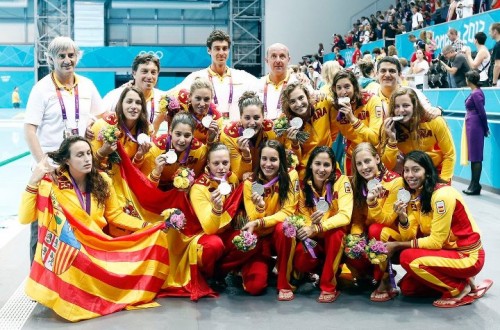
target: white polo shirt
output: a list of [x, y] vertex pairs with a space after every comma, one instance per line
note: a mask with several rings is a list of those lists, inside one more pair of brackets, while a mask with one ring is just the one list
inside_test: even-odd
[[[25, 118], [25, 123], [37, 126], [37, 135], [41, 148], [44, 153], [58, 149], [63, 140], [63, 136], [65, 129], [61, 107], [51, 73], [36, 83], [30, 93], [26, 107]], [[92, 81], [85, 77], [75, 74], [75, 81], [78, 87], [79, 103], [79, 114], [78, 129], [79, 135], [84, 136], [90, 115], [97, 116], [104, 112], [102, 105], [102, 100], [97, 89]], [[72, 129], [76, 128], [75, 96], [74, 89], [70, 91], [62, 88], [61, 95], [66, 109], [67, 119], [67, 128]]]
[[259, 79], [258, 83], [254, 89], [258, 94], [264, 104], [264, 115], [266, 119], [274, 120], [281, 115], [282, 111], [282, 106], [280, 98], [282, 90], [289, 83], [296, 82], [297, 80], [296, 76], [288, 74], [284, 81], [279, 82], [277, 85], [270, 81], [268, 74]]

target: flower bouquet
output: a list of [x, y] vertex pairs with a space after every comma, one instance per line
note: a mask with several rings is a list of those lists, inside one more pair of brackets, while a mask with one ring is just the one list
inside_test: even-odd
[[[273, 122], [274, 126], [274, 130], [275, 132], [278, 137], [282, 136], [287, 130], [289, 127], [290, 129], [290, 124], [285, 116], [282, 116], [278, 118]], [[308, 139], [310, 135], [308, 132], [302, 131], [298, 131], [297, 136], [297, 138], [300, 143], [304, 143]]]
[[166, 228], [174, 228], [174, 229], [179, 231], [183, 229], [184, 228], [186, 224], [186, 220], [185, 216], [181, 210], [174, 208], [170, 208], [172, 209], [167, 209], [162, 212], [161, 214], [165, 219]]
[[288, 149], [286, 151], [287, 158], [288, 168], [293, 169], [297, 168], [296, 167], [299, 163], [298, 158], [294, 152], [292, 150]]
[[166, 95], [163, 95], [159, 101], [160, 113], [167, 114], [171, 115], [172, 116], [176, 114], [181, 108], [180, 104], [177, 98]]
[[374, 239], [371, 239], [365, 247], [365, 250], [367, 257], [372, 264], [379, 264], [386, 261], [388, 257], [387, 255], [388, 251], [386, 247], [384, 242], [378, 241]]
[[[121, 132], [119, 128], [115, 125], [106, 125], [108, 126], [104, 127], [99, 131], [97, 139], [103, 143], [107, 142], [111, 144], [115, 142], [120, 138], [122, 133]], [[110, 163], [118, 163], [122, 160], [121, 159], [117, 152], [115, 151], [114, 151], [108, 155], [108, 159]]]
[[194, 182], [195, 174], [193, 170], [188, 168], [182, 167], [181, 167], [174, 173], [173, 178], [173, 183], [174, 187], [175, 187], [182, 190], [188, 190]]
[[344, 252], [347, 257], [351, 259], [358, 259], [365, 255], [365, 248], [367, 244], [364, 236], [350, 234], [345, 237], [344, 242], [345, 245]]
[[[298, 230], [305, 226], [305, 217], [302, 215], [291, 215], [284, 220], [283, 227], [283, 232], [285, 236], [291, 238], [295, 238]], [[316, 256], [314, 252], [314, 248], [318, 243], [310, 238], [306, 238], [306, 239], [302, 241], [303, 245], [305, 249], [311, 256], [311, 257], [316, 258]]]
[[247, 252], [255, 248], [255, 247], [257, 243], [257, 236], [254, 234], [247, 231], [241, 231], [239, 235], [234, 237], [232, 241], [238, 250], [245, 252]]

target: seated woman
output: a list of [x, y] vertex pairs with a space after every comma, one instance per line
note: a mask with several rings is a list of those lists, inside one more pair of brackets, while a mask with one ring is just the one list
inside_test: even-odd
[[194, 138], [195, 124], [191, 114], [181, 112], [175, 115], [169, 129], [171, 133], [162, 135], [153, 140], [154, 144], [145, 158], [141, 171], [148, 176], [149, 180], [158, 185], [161, 190], [168, 190], [173, 188], [173, 177], [176, 171], [181, 167], [192, 169], [196, 177], [202, 173], [205, 166], [207, 149], [206, 145]]
[[221, 135], [220, 141], [226, 145], [229, 149], [231, 157], [231, 168], [240, 180], [249, 175], [259, 163], [258, 152], [259, 154], [259, 147], [264, 141], [275, 139], [276, 135], [273, 129], [273, 122], [264, 118], [264, 108], [262, 102], [255, 92], [248, 91], [243, 93], [238, 102], [240, 113], [240, 121], [232, 123], [225, 127]]
[[443, 117], [436, 117], [433, 119], [426, 119], [424, 110], [414, 90], [410, 88], [402, 87], [393, 92], [389, 105], [389, 117], [385, 119], [381, 132], [380, 147], [380, 153], [382, 156], [382, 161], [389, 170], [393, 170], [400, 173], [401, 169], [397, 165], [398, 160], [411, 151], [416, 150], [424, 151], [430, 156], [438, 170], [442, 179], [449, 182], [452, 178], [456, 157], [455, 147], [453, 141], [450, 131]]
[[214, 94], [212, 85], [208, 79], [202, 78], [196, 78], [193, 82], [190, 88], [188, 106], [188, 110], [196, 123], [194, 134], [194, 137], [198, 140], [208, 145], [218, 141], [220, 133], [223, 127], [223, 120], [222, 116], [216, 108], [215, 104], [212, 103]]
[[[168, 269], [168, 259], [165, 236], [160, 230], [166, 225], [161, 223], [138, 232], [149, 223], [127, 214], [119, 206], [110, 178], [103, 172], [98, 172], [93, 157], [90, 143], [81, 136], [71, 136], [64, 140], [58, 150], [47, 154], [59, 167], [58, 172], [53, 174], [58, 179], [54, 182], [49, 174], [54, 171], [54, 167], [48, 163], [46, 157], [35, 167], [22, 198], [18, 221], [25, 224], [38, 220], [40, 236], [26, 291], [29, 296], [53, 310], [61, 316], [72, 321], [96, 317], [121, 310], [130, 305], [138, 305], [153, 300], [165, 280]], [[124, 239], [110, 237], [102, 231], [109, 223], [135, 233]], [[140, 261], [134, 258], [138, 250], [141, 254]], [[71, 287], [70, 294], [67, 287]]]
[[[336, 170], [336, 161], [335, 156], [331, 148], [326, 146], [317, 146], [312, 152], [307, 164], [303, 187], [299, 195], [299, 204], [297, 213], [304, 216], [306, 225], [298, 230], [296, 238], [289, 238], [284, 235], [283, 223], [278, 223], [274, 232], [274, 240], [277, 253], [278, 282], [277, 287], [279, 291], [278, 300], [291, 300], [295, 297], [293, 291], [295, 288], [289, 283], [292, 270], [302, 273], [321, 272], [319, 285], [321, 293], [317, 301], [321, 303], [329, 303], [335, 301], [340, 293], [337, 289], [336, 275], [343, 253], [343, 241], [347, 227], [350, 223], [353, 205], [351, 188], [348, 178]], [[297, 244], [297, 240], [303, 241], [309, 238], [314, 238], [318, 243], [314, 248], [314, 255], [304, 247], [304, 244]], [[324, 205], [318, 208], [320, 202]], [[322, 208], [326, 205], [326, 210]]]
[[[274, 230], [276, 225], [282, 222], [289, 216], [294, 214], [297, 207], [299, 186], [298, 173], [294, 170], [288, 171], [288, 165], [284, 146], [277, 140], [268, 140], [263, 143], [259, 150], [259, 164], [256, 168], [252, 177], [244, 181], [244, 203], [249, 222], [241, 229], [256, 233], [263, 245], [261, 255], [255, 257], [249, 265], [249, 272], [254, 273], [250, 276], [251, 281], [244, 282], [244, 286], [248, 291], [248, 285], [252, 284], [252, 290], [256, 293], [262, 292], [267, 285], [268, 267], [271, 256], [271, 234]], [[264, 190], [262, 194], [255, 188], [257, 185]], [[287, 293], [280, 293], [280, 296], [285, 295]]]
[[[400, 240], [396, 222], [397, 216], [394, 212], [394, 204], [398, 198], [398, 193], [403, 187], [403, 179], [397, 174], [388, 170], [384, 167], [376, 150], [370, 143], [365, 142], [358, 145], [353, 151], [352, 178], [354, 201], [354, 208], [350, 234], [355, 235], [366, 235], [368, 240], [373, 239], [384, 242]], [[347, 264], [354, 274], [356, 274], [355, 278], [371, 276], [370, 272], [373, 267], [373, 278], [380, 283], [378, 288], [372, 293], [370, 300], [380, 302], [391, 300], [398, 292], [392, 289], [389, 279], [389, 275], [386, 271], [387, 262], [372, 266], [367, 258], [361, 259], [347, 259]], [[370, 187], [366, 186], [371, 180]]]
[[347, 141], [344, 168], [345, 174], [351, 176], [351, 159], [352, 151], [360, 142], [369, 142], [373, 145], [378, 145], [379, 141], [379, 132], [382, 124], [384, 112], [381, 99], [379, 97], [366, 92], [362, 92], [353, 71], [342, 70], [335, 76], [332, 88], [334, 99], [334, 111], [330, 114], [331, 124], [331, 131], [332, 135], [340, 131]]
[[[296, 155], [299, 161], [297, 168], [299, 174], [299, 178], [303, 179], [309, 156], [313, 149], [317, 146], [331, 146], [330, 124], [331, 102], [326, 100], [318, 102], [313, 106], [308, 88], [297, 82], [287, 85], [281, 94], [282, 104], [282, 111], [289, 122], [294, 118], [300, 118], [303, 123], [301, 127], [291, 127], [287, 130], [286, 135], [283, 135], [281, 140], [287, 149], [291, 149]], [[300, 131], [309, 133], [309, 138], [303, 143], [298, 140], [297, 134]]]
[[405, 156], [403, 178], [413, 197], [408, 204], [399, 201], [394, 204], [394, 211], [398, 214], [399, 226], [402, 242], [386, 242], [389, 255], [401, 250], [400, 259], [401, 265], [407, 272], [399, 283], [403, 296], [428, 296], [443, 295], [432, 305], [443, 308], [451, 308], [473, 303], [475, 299], [482, 297], [494, 282], [487, 280], [477, 287], [473, 280], [483, 267], [485, 256], [478, 227], [458, 191], [439, 178], [436, 169], [427, 153], [420, 151], [413, 151]]
[[200, 176], [190, 190], [190, 200], [203, 232], [198, 240], [198, 245], [202, 247], [201, 259], [198, 263], [204, 276], [208, 278], [214, 276], [217, 281], [222, 281], [229, 271], [241, 271], [245, 290], [251, 294], [259, 294], [265, 286], [262, 281], [259, 285], [252, 278], [258, 276], [256, 272], [261, 271], [258, 267], [262, 265], [261, 257], [263, 241], [259, 241], [255, 248], [246, 252], [239, 251], [232, 242], [233, 238], [240, 234], [241, 224], [236, 223], [235, 215], [239, 209], [242, 199], [242, 186], [238, 187], [239, 181], [235, 174], [230, 171], [230, 156], [228, 148], [223, 143], [215, 143], [210, 147], [207, 157], [207, 166], [204, 174]]

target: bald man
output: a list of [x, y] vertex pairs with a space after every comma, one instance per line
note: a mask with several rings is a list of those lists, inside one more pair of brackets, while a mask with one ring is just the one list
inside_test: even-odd
[[288, 47], [280, 43], [275, 43], [268, 47], [266, 54], [266, 62], [268, 67], [269, 73], [261, 78], [259, 80], [255, 89], [261, 97], [264, 104], [264, 108], [265, 118], [273, 120], [281, 115], [281, 101], [280, 96], [281, 92], [286, 85], [297, 80], [296, 76], [289, 73], [288, 66], [290, 59], [289, 51]]

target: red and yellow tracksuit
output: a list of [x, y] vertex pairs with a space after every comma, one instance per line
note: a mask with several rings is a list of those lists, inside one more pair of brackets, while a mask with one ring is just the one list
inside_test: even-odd
[[296, 155], [299, 161], [296, 169], [298, 170], [300, 181], [304, 178], [306, 166], [310, 155], [313, 149], [318, 146], [326, 146], [330, 147], [332, 143], [330, 129], [330, 114], [332, 110], [332, 105], [330, 101], [326, 100], [319, 102], [314, 106], [312, 115], [309, 121], [305, 122], [303, 127], [301, 130], [310, 134], [309, 139], [302, 144], [294, 144], [290, 139], [286, 138], [286, 132], [280, 140], [284, 144], [286, 148], [292, 150]]
[[[299, 202], [297, 214], [304, 215], [306, 222], [306, 226], [313, 226], [318, 234], [312, 238], [318, 243], [314, 249], [317, 259], [312, 257], [302, 244], [297, 244], [296, 239], [289, 238], [284, 235], [282, 223], [277, 225], [273, 236], [278, 257], [277, 261], [278, 275], [277, 289], [295, 289], [290, 283], [290, 275], [293, 270], [302, 273], [315, 272], [321, 272], [320, 281], [320, 290], [328, 292], [335, 292], [337, 283], [335, 276], [342, 258], [344, 246], [344, 238], [347, 228], [350, 223], [353, 206], [353, 198], [351, 186], [348, 178], [338, 172], [332, 188], [332, 200], [330, 208], [323, 218], [320, 224], [312, 224], [310, 216], [317, 210], [308, 208], [305, 204], [305, 195], [302, 189], [299, 195]], [[321, 194], [313, 190], [316, 198], [327, 196], [325, 185]]]
[[165, 164], [159, 181], [155, 181], [151, 174], [154, 168], [156, 167], [155, 160], [160, 154], [167, 152], [170, 147], [167, 143], [169, 136], [167, 133], [158, 137], [153, 140], [154, 144], [145, 156], [144, 163], [141, 170], [148, 178], [151, 182], [158, 184], [158, 187], [163, 190], [170, 190], [173, 186], [173, 176], [179, 167], [186, 167], [192, 169], [194, 172], [196, 177], [203, 172], [206, 164], [207, 146], [195, 138], [192, 139], [189, 154], [184, 164], [179, 164], [185, 157], [186, 150], [177, 155], [178, 157], [177, 161], [173, 164]]
[[465, 204], [462, 196], [456, 189], [450, 186], [438, 184], [431, 198], [432, 211], [427, 214], [422, 213], [419, 199], [411, 201], [408, 207], [408, 223], [406, 227], [399, 225], [399, 229], [402, 241], [411, 241], [411, 248], [403, 250], [400, 256], [401, 265], [407, 272], [399, 284], [403, 295], [424, 295], [442, 293], [444, 298], [457, 296], [467, 284], [468, 278], [477, 275], [484, 265], [484, 256], [479, 229], [476, 223]]
[[[361, 235], [366, 233], [368, 240], [373, 238], [379, 241], [385, 242], [392, 241], [401, 241], [401, 237], [399, 233], [396, 221], [397, 215], [394, 211], [393, 205], [397, 200], [397, 194], [404, 186], [403, 178], [396, 173], [386, 170], [381, 179], [381, 183], [384, 189], [383, 197], [377, 198], [375, 202], [369, 205], [364, 209], [355, 208], [353, 213], [351, 230], [350, 233], [354, 235]], [[367, 258], [362, 258], [358, 259], [347, 259], [348, 266], [356, 269], [358, 274], [370, 272], [371, 264]], [[377, 281], [381, 279], [388, 264], [385, 262], [374, 268], [374, 277]]]
[[381, 99], [377, 96], [366, 92], [362, 92], [362, 105], [353, 111], [354, 116], [359, 120], [352, 124], [344, 116], [340, 121], [336, 119], [339, 112], [334, 106], [330, 116], [331, 124], [331, 130], [332, 136], [340, 131], [346, 140], [346, 155], [344, 163], [344, 173], [349, 176], [352, 175], [351, 170], [351, 157], [353, 149], [361, 142], [368, 142], [376, 147], [379, 142], [380, 128], [383, 122], [384, 114]]
[[453, 176], [454, 167], [456, 159], [456, 153], [454, 143], [449, 129], [443, 117], [437, 117], [431, 120], [423, 120], [418, 126], [418, 132], [419, 140], [417, 141], [414, 137], [415, 132], [404, 131], [399, 141], [395, 144], [387, 143], [383, 151], [382, 157], [382, 161], [388, 169], [392, 169], [396, 166], [397, 156], [399, 152], [406, 154], [414, 150], [418, 150], [426, 152], [431, 158], [434, 164], [440, 173], [440, 177], [446, 181], [450, 181]]
[[230, 151], [231, 163], [231, 168], [240, 180], [242, 180], [243, 174], [248, 172], [252, 172], [254, 166], [259, 164], [258, 158], [259, 146], [263, 141], [276, 139], [276, 135], [273, 129], [273, 122], [267, 119], [263, 121], [262, 127], [255, 137], [250, 140], [252, 144], [250, 149], [252, 158], [250, 162], [244, 160], [238, 147], [238, 138], [242, 136], [243, 128], [240, 122], [233, 122], [224, 128], [221, 134], [220, 141], [226, 145]]

